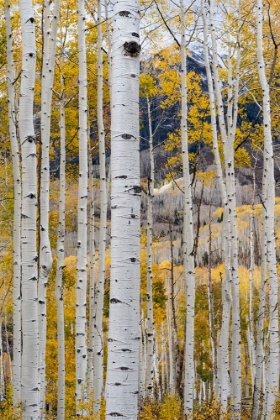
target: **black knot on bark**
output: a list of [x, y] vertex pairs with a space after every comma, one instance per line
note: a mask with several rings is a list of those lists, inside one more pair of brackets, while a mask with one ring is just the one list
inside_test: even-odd
[[125, 17], [129, 17], [130, 13], [129, 11], [120, 11], [119, 14], [120, 16]]
[[124, 45], [125, 55], [127, 55], [133, 57], [137, 57], [139, 54], [141, 50], [141, 45], [134, 41], [129, 41], [131, 42], [125, 42]]

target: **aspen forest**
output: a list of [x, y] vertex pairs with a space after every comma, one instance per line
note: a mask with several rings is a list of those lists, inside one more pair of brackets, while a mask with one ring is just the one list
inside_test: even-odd
[[68, 420], [75, 419], [110, 420], [114, 418], [132, 420], [280, 420], [280, 344], [279, 340], [280, 220], [280, 0], [1, 0], [0, 32], [0, 302], [0, 420]]

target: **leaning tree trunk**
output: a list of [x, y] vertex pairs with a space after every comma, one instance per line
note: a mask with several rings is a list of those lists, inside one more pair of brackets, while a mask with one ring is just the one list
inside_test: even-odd
[[111, 135], [111, 178], [112, 182], [111, 201], [111, 226], [112, 224], [110, 299], [110, 309], [108, 343], [108, 356], [106, 394], [106, 419], [110, 420], [114, 417], [125, 417], [131, 420], [137, 420], [138, 394], [138, 370], [140, 337], [139, 322], [140, 254], [140, 199], [141, 195], [139, 161], [139, 55], [140, 51], [139, 36], [139, 2], [135, 0], [122, 0], [114, 4], [112, 52], [112, 112]]
[[105, 273], [106, 232], [107, 216], [107, 199], [106, 174], [105, 136], [103, 118], [103, 60], [102, 37], [101, 4], [101, 0], [98, 0], [98, 18], [97, 22], [98, 28], [98, 73], [97, 90], [98, 94], [97, 99], [97, 118], [98, 130], [99, 152], [100, 184], [100, 215], [99, 240], [98, 278], [97, 279], [95, 295], [95, 315], [94, 352], [94, 412], [99, 412], [103, 388], [103, 360], [104, 354], [103, 331], [103, 317], [104, 295]]
[[21, 399], [21, 311], [21, 293], [20, 289], [21, 275], [21, 188], [20, 155], [17, 135], [15, 103], [14, 78], [14, 69], [11, 26], [10, 19], [10, 6], [6, 0], [5, 5], [6, 35], [7, 49], [8, 77], [8, 106], [9, 132], [12, 152], [13, 172], [14, 194], [14, 210], [13, 233], [13, 265], [14, 269], [13, 292], [13, 374], [12, 378], [13, 390], [13, 405], [15, 410], [17, 409]]
[[257, 52], [259, 77], [263, 96], [263, 114], [264, 136], [264, 155], [263, 182], [262, 201], [263, 205], [264, 229], [263, 233], [266, 244], [266, 257], [269, 280], [269, 343], [270, 347], [267, 370], [268, 380], [268, 385], [266, 391], [266, 411], [263, 415], [263, 418], [268, 419], [274, 416], [276, 400], [279, 389], [279, 332], [278, 309], [278, 285], [274, 221], [275, 188], [274, 171], [274, 162], [271, 127], [270, 104], [270, 91], [265, 72], [265, 64], [263, 55], [262, 38], [263, 5], [261, 0], [257, 0]]
[[22, 237], [21, 245], [22, 253], [22, 347], [22, 400], [23, 420], [39, 419], [38, 367], [38, 307], [37, 278], [38, 274], [37, 263], [38, 259], [36, 245], [37, 182], [36, 165], [36, 141], [33, 122], [33, 109], [36, 59], [35, 26], [32, 3], [30, 0], [21, 0], [20, 9], [22, 40], [22, 71], [19, 110], [19, 128], [22, 157]]
[[76, 310], [76, 407], [77, 415], [83, 415], [87, 413], [82, 407], [86, 400], [86, 384], [87, 358], [86, 335], [86, 308], [87, 286], [87, 197], [88, 193], [87, 189], [88, 175], [87, 140], [87, 77], [86, 56], [85, 33], [85, 18], [84, 0], [78, 0], [78, 38], [79, 60], [79, 176], [78, 199], [78, 221], [77, 244], [78, 251], [77, 260]]

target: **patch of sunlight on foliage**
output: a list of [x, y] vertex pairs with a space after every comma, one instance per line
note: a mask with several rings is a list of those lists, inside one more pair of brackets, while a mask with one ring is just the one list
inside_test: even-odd
[[184, 418], [183, 412], [180, 399], [174, 395], [168, 395], [164, 397], [163, 401], [147, 401], [143, 403], [142, 408], [138, 416], [138, 420], [180, 420]]

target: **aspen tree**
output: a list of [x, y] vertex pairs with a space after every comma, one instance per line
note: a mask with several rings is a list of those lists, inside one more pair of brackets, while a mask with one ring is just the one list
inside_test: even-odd
[[42, 81], [41, 92], [41, 147], [40, 166], [41, 170], [40, 177], [40, 203], [39, 207], [40, 215], [40, 225], [39, 274], [38, 293], [39, 339], [39, 370], [40, 392], [40, 404], [41, 418], [44, 418], [46, 383], [45, 373], [46, 343], [46, 329], [47, 317], [46, 290], [49, 272], [52, 266], [52, 255], [49, 237], [49, 195], [50, 175], [49, 152], [51, 125], [51, 109], [55, 59], [59, 4], [59, 0], [54, 1], [54, 9], [52, 23], [52, 28], [50, 28], [50, 1], [45, 1], [43, 6], [44, 10], [43, 15], [43, 35], [44, 39], [43, 44]]
[[87, 198], [88, 194], [87, 189], [88, 177], [87, 138], [87, 77], [86, 56], [85, 33], [85, 15], [84, 0], [78, 0], [78, 39], [79, 61], [79, 176], [78, 199], [78, 210], [77, 255], [77, 273], [76, 296], [76, 341], [75, 345], [76, 355], [76, 406], [77, 414], [83, 416], [87, 412], [83, 408], [86, 398], [86, 377], [87, 359], [86, 336], [86, 304], [87, 282]]
[[149, 125], [149, 150], [150, 172], [148, 180], [147, 201], [147, 355], [146, 378], [146, 394], [148, 398], [153, 398], [154, 380], [154, 369], [153, 365], [154, 357], [154, 331], [153, 310], [152, 287], [153, 283], [152, 262], [153, 221], [153, 207], [154, 185], [154, 162], [153, 141], [153, 137], [151, 113], [151, 106], [149, 97], [147, 96], [148, 121]]
[[58, 357], [58, 373], [57, 404], [57, 420], [64, 420], [65, 414], [65, 347], [64, 324], [64, 308], [63, 285], [63, 277], [65, 250], [64, 246], [65, 238], [65, 202], [66, 180], [65, 174], [66, 166], [66, 149], [65, 145], [66, 141], [65, 124], [65, 102], [63, 85], [64, 81], [64, 76], [61, 77], [62, 83], [62, 90], [59, 102], [60, 108], [60, 185], [59, 208], [59, 219], [57, 243], [57, 252], [58, 256], [57, 260], [56, 281], [56, 294], [57, 316]]
[[146, 350], [147, 346], [146, 345], [146, 339], [145, 322], [144, 317], [142, 312], [141, 327], [141, 339], [140, 343], [139, 362], [139, 398], [140, 402], [145, 400], [146, 394], [146, 390], [145, 386], [146, 380], [146, 364], [147, 366], [146, 359]]
[[37, 263], [38, 259], [36, 245], [37, 178], [36, 173], [36, 140], [33, 121], [33, 110], [35, 75], [36, 54], [35, 33], [35, 23], [32, 4], [31, 0], [21, 0], [20, 5], [20, 13], [22, 40], [22, 71], [19, 108], [19, 128], [22, 158], [22, 237], [21, 241], [22, 261], [22, 339], [22, 410], [23, 420], [34, 420], [39, 418], [39, 395], [38, 372], [38, 348], [39, 344], [38, 333], [38, 324]]
[[261, 0], [257, 0], [256, 6], [257, 6], [256, 16], [257, 20], [257, 50], [258, 70], [262, 93], [264, 136], [264, 149], [263, 172], [262, 189], [263, 221], [263, 232], [266, 249], [265, 260], [266, 258], [269, 281], [269, 352], [267, 368], [267, 385], [265, 397], [265, 410], [263, 414], [263, 419], [268, 419], [274, 416], [275, 410], [276, 396], [279, 390], [279, 332], [278, 309], [278, 286], [274, 224], [275, 185], [274, 174], [274, 160], [271, 127], [270, 100], [270, 91], [268, 82], [266, 77], [262, 43], [263, 41], [262, 25], [263, 19], [263, 5]]
[[171, 394], [175, 394], [175, 378], [174, 359], [174, 351], [173, 349], [174, 345], [170, 318], [171, 318], [170, 314], [171, 310], [170, 307], [170, 303], [167, 303], [167, 311], [168, 337], [168, 347], [169, 365], [168, 386], [169, 391]]
[[12, 153], [13, 171], [14, 199], [13, 242], [14, 240], [13, 251], [14, 279], [13, 284], [13, 375], [12, 379], [13, 389], [13, 406], [16, 409], [20, 402], [21, 396], [21, 310], [21, 294], [20, 290], [21, 274], [21, 186], [21, 179], [19, 155], [19, 149], [16, 124], [15, 95], [14, 86], [14, 65], [13, 58], [12, 35], [10, 17], [10, 5], [6, 0], [5, 5], [6, 35], [7, 49], [8, 77], [8, 105], [9, 131]]
[[111, 263], [109, 328], [108, 339], [108, 358], [106, 388], [106, 419], [109, 420], [114, 417], [125, 417], [130, 420], [137, 420], [138, 392], [138, 371], [140, 338], [139, 321], [140, 255], [140, 197], [141, 193], [139, 163], [139, 55], [140, 51], [139, 36], [139, 2], [135, 0], [122, 0], [114, 4], [113, 19], [112, 58], [112, 84], [111, 97], [112, 107], [111, 130], [111, 178], [112, 182], [111, 197]]
[[[223, 308], [222, 327], [220, 337], [220, 344], [217, 352], [216, 387], [217, 395], [222, 405], [223, 409], [227, 409], [227, 404], [229, 389], [229, 379], [227, 373], [229, 369], [228, 348], [229, 321], [231, 300], [228, 288], [228, 281], [227, 276], [224, 277], [222, 286]], [[203, 28], [204, 42], [204, 54], [208, 88], [210, 105], [211, 118], [212, 138], [214, 155], [217, 169], [217, 174], [222, 200], [222, 205], [225, 211], [227, 202], [226, 191], [222, 169], [220, 155], [218, 145], [218, 138], [216, 118], [216, 108], [213, 81], [210, 67], [208, 41], [208, 30], [206, 17], [205, 4], [204, 0], [202, 0], [201, 6], [202, 8]], [[227, 242], [224, 238], [227, 236], [226, 231], [226, 223], [223, 223], [223, 249], [226, 254]], [[215, 64], [217, 65], [216, 55], [214, 51], [214, 56]], [[213, 29], [213, 16], [211, 26]], [[214, 77], [218, 77], [216, 73]]]
[[105, 137], [103, 117], [103, 61], [102, 38], [101, 0], [98, 0], [98, 15], [97, 19], [98, 37], [98, 62], [97, 99], [97, 118], [98, 130], [99, 152], [100, 184], [100, 217], [99, 240], [98, 278], [97, 279], [95, 294], [95, 319], [94, 326], [95, 326], [94, 341], [94, 412], [98, 412], [100, 408], [100, 401], [102, 396], [103, 386], [103, 358], [104, 354], [103, 331], [103, 317], [104, 295], [105, 271], [106, 232], [107, 216], [107, 199], [106, 176], [106, 172]]
[[[266, 269], [266, 252], [267, 254], [265, 237], [263, 234], [262, 236], [261, 259], [262, 263], [261, 268], [261, 280], [259, 302], [258, 312], [257, 317], [256, 346], [256, 364], [255, 369], [254, 388], [253, 399], [252, 416], [252, 420], [257, 420], [259, 417], [260, 399], [262, 387], [262, 379], [265, 385], [264, 375], [265, 365], [265, 358], [263, 342], [263, 329], [265, 317], [266, 297], [267, 270]], [[262, 219], [263, 233], [265, 229], [264, 223], [265, 219], [264, 217]], [[263, 394], [265, 391], [265, 386], [263, 386]]]
[[254, 271], [255, 261], [254, 254], [255, 250], [254, 243], [254, 234], [255, 218], [254, 213], [255, 191], [256, 187], [255, 176], [255, 167], [253, 173], [253, 190], [251, 207], [250, 212], [250, 217], [249, 221], [250, 231], [249, 243], [250, 251], [250, 284], [249, 307], [249, 320], [247, 330], [248, 352], [249, 350], [251, 372], [252, 390], [254, 390], [255, 371], [256, 363], [255, 345], [254, 332], [255, 328], [254, 317]]
[[187, 87], [186, 78], [187, 74], [186, 63], [186, 38], [185, 15], [183, 0], [180, 0], [181, 32], [181, 140], [183, 167], [184, 197], [184, 215], [183, 238], [183, 245], [184, 277], [186, 288], [186, 330], [185, 353], [185, 372], [184, 395], [184, 411], [186, 416], [191, 416], [193, 410], [194, 388], [195, 375], [194, 366], [194, 315], [195, 293], [194, 258], [194, 252], [193, 248], [194, 244], [193, 231], [192, 200], [191, 182], [190, 178], [189, 169], [188, 143], [187, 126]]
[[[236, 42], [235, 73], [233, 75], [233, 62], [234, 50], [232, 46], [233, 38], [229, 31], [227, 43], [228, 51], [227, 67], [228, 71], [227, 108], [227, 112], [224, 116], [224, 108], [218, 71], [218, 61], [217, 44], [215, 28], [214, 11], [216, 4], [214, 0], [210, 0], [210, 17], [211, 35], [213, 58], [213, 71], [219, 123], [225, 161], [226, 201], [224, 209], [224, 226], [223, 243], [225, 251], [224, 259], [226, 271], [222, 286], [223, 290], [223, 320], [221, 336], [220, 364], [218, 370], [220, 378], [219, 380], [221, 392], [221, 402], [224, 409], [227, 405], [228, 389], [229, 384], [227, 376], [228, 352], [228, 340], [230, 293], [232, 297], [231, 370], [231, 385], [232, 409], [239, 419], [241, 404], [241, 355], [240, 345], [241, 341], [240, 332], [240, 314], [239, 291], [238, 266], [238, 243], [236, 223], [236, 201], [235, 182], [234, 159], [234, 142], [236, 130], [238, 105], [239, 73], [240, 60], [239, 35], [239, 24]], [[238, 19], [239, 15], [239, 3], [236, 4]]]
[[89, 282], [89, 327], [88, 350], [87, 370], [88, 386], [88, 391], [87, 396], [90, 400], [90, 395], [93, 391], [94, 377], [94, 335], [95, 329], [94, 325], [95, 321], [95, 300], [94, 302], [95, 294], [95, 288], [94, 281], [95, 277], [94, 273], [95, 263], [95, 212], [94, 199], [95, 201], [94, 190], [93, 167], [91, 154], [89, 153], [88, 159], [89, 161], [89, 196], [90, 200], [89, 207], [89, 251], [90, 255]]

